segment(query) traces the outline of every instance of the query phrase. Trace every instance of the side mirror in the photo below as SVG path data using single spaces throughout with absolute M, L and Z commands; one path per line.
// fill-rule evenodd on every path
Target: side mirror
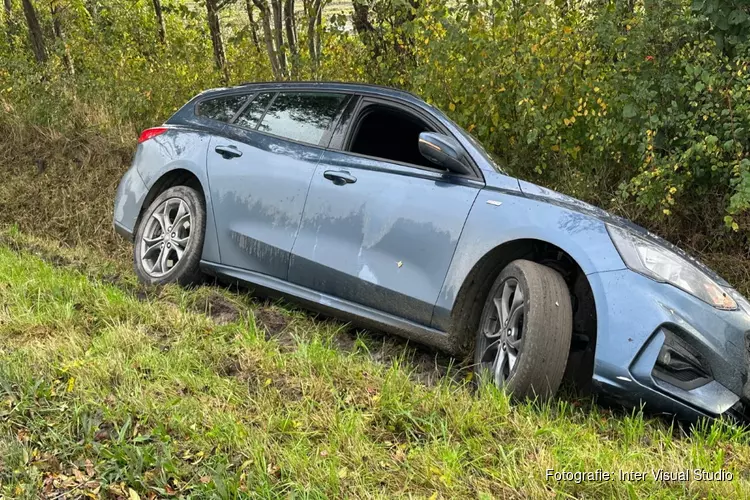
M 471 174 L 472 170 L 463 161 L 464 153 L 459 143 L 454 139 L 443 134 L 428 132 L 422 132 L 419 136 L 419 152 L 428 160 L 456 174 Z

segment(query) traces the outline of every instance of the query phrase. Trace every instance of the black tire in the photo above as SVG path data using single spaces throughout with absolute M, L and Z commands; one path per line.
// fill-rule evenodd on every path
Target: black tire
M 136 233 L 134 247 L 134 269 L 140 281 L 151 285 L 173 283 L 188 285 L 202 281 L 203 275 L 199 267 L 205 235 L 206 213 L 203 196 L 193 188 L 186 186 L 175 186 L 166 190 L 156 197 L 141 217 Z M 163 251 L 155 246 L 149 246 L 143 239 L 148 232 L 150 236 L 157 235 L 147 241 L 151 242 L 162 237 L 160 245 L 168 252 L 165 258 L 166 271 L 156 270 L 158 264 L 154 263 L 152 269 L 148 269 L 152 259 L 156 260 L 155 253 Z M 163 219 L 165 213 L 169 213 L 173 216 L 179 215 L 182 208 L 179 202 L 184 203 L 188 211 L 187 228 L 184 223 L 167 226 L 168 231 L 163 231 L 161 220 L 173 223 L 181 222 L 169 218 Z M 178 242 L 186 240 L 185 246 L 181 247 Z M 177 250 L 182 248 L 182 255 L 178 257 Z M 186 216 L 182 213 L 180 221 Z M 169 266 L 169 262 L 174 262 L 176 257 L 176 262 Z M 174 240 L 169 239 L 174 236 Z
M 573 318 L 570 294 L 563 277 L 553 269 L 531 261 L 517 259 L 505 267 L 495 281 L 486 299 L 477 333 L 475 351 L 475 367 L 480 381 L 491 381 L 503 387 L 517 399 L 534 398 L 544 401 L 555 395 L 560 385 L 565 371 L 571 342 Z M 516 356 L 513 364 L 509 360 L 515 348 Z M 507 357 L 502 361 L 498 355 Z M 520 286 L 521 296 L 517 295 Z M 497 361 L 490 364 L 490 359 Z

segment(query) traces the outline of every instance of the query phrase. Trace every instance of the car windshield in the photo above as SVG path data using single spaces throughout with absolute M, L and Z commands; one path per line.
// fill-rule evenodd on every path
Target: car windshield
M 473 137 L 470 133 L 459 126 L 457 126 L 466 139 L 480 152 L 496 171 L 503 174 L 508 174 L 500 165 L 501 162 L 499 158 L 493 153 L 488 152 L 481 144 L 477 139 Z

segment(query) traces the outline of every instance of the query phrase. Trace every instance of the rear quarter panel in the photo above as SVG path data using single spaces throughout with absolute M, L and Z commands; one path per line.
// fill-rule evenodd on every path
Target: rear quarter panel
M 149 191 L 165 175 L 172 171 L 180 169 L 190 172 L 196 176 L 201 184 L 205 199 L 206 207 L 206 231 L 202 259 L 216 262 L 220 261 L 218 244 L 213 213 L 213 209 L 206 167 L 206 159 L 208 146 L 211 136 L 207 131 L 193 130 L 181 127 L 173 127 L 167 132 L 138 145 L 133 164 Z

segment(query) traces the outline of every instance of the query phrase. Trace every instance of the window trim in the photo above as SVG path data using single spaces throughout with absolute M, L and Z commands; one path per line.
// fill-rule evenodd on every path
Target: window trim
M 297 90 L 295 89 L 283 90 L 262 89 L 255 92 L 254 97 L 260 94 L 267 93 L 274 93 L 272 99 L 270 100 L 256 126 L 251 128 L 240 125 L 235 122 L 239 115 L 252 101 L 248 101 L 242 109 L 227 124 L 245 131 L 251 131 L 271 137 L 288 141 L 309 147 L 315 147 L 326 149 L 327 145 L 331 138 L 335 126 L 338 122 L 339 117 L 348 105 L 353 94 L 352 92 L 343 92 L 332 90 Z M 340 105 L 319 142 L 315 144 L 267 132 L 259 129 L 266 115 L 281 93 L 290 94 L 328 94 L 341 95 L 343 98 Z
M 453 178 L 476 180 L 483 183 L 484 179 L 478 167 L 472 157 L 458 139 L 435 117 L 421 109 L 408 103 L 382 96 L 360 93 L 361 98 L 353 112 L 355 119 L 347 126 L 340 149 L 330 149 L 337 152 L 358 157 L 386 163 L 390 163 Z M 400 161 L 353 152 L 348 150 L 355 133 L 359 126 L 363 109 L 374 105 L 378 105 L 392 108 L 414 116 L 425 123 L 435 131 L 452 138 L 458 142 L 474 174 L 459 174 L 448 171 Z

